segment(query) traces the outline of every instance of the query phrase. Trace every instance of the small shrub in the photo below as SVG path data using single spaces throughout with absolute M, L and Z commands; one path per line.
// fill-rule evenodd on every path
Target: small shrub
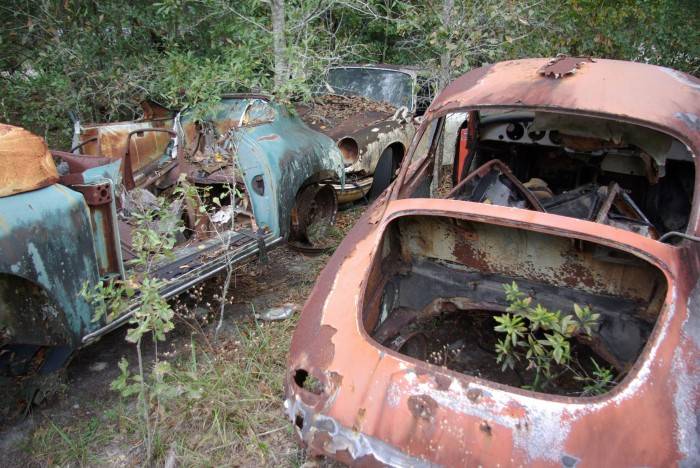
M 611 369 L 602 367 L 592 358 L 593 368 L 592 377 L 575 370 L 583 368 L 571 355 L 571 339 L 577 336 L 590 337 L 593 329 L 597 326 L 600 315 L 591 311 L 590 307 L 573 304 L 573 314 L 564 314 L 559 311 L 551 311 L 540 304 L 533 304 L 532 298 L 519 290 L 517 283 L 504 286 L 508 306 L 505 313 L 495 317 L 497 324 L 494 329 L 505 336 L 497 341 L 495 348 L 497 355 L 497 363 L 502 364 L 502 371 L 515 368 L 517 363 L 525 361 L 527 370 L 534 370 L 534 380 L 523 387 L 539 392 L 551 385 L 556 378 L 568 373 L 573 375 L 574 379 L 585 384 L 581 395 L 585 396 L 603 393 L 613 385 L 613 373 Z

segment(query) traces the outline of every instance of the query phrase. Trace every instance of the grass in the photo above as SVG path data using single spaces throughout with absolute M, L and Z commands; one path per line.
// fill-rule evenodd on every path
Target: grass
M 249 322 L 238 325 L 238 336 L 226 337 L 214 346 L 205 335 L 193 336 L 187 350 L 171 363 L 171 369 L 165 374 L 164 381 L 168 389 L 152 412 L 157 429 L 154 446 L 155 464 L 162 465 L 167 458 L 174 456 L 179 466 L 226 466 L 234 461 L 237 466 L 294 466 L 304 457 L 294 440 L 291 427 L 284 417 L 282 402 L 286 355 L 296 319 L 277 322 Z M 74 421 L 61 425 L 48 420 L 34 433 L 26 450 L 37 463 L 52 466 L 91 466 L 116 463 L 115 454 L 128 465 L 141 463 L 139 420 L 134 398 L 125 400 L 118 399 L 98 416 L 85 421 Z
M 212 327 L 201 320 L 188 319 L 191 334 L 182 339 L 174 356 L 163 355 L 171 367 L 163 376 L 164 389 L 159 402 L 151 411 L 156 429 L 154 440 L 154 466 L 162 466 L 172 459 L 180 466 L 300 466 L 305 460 L 304 452 L 297 444 L 283 410 L 283 381 L 286 370 L 286 356 L 298 316 L 279 322 L 256 321 L 251 313 L 247 319 L 235 321 L 216 343 L 212 341 Z M 62 424 L 47 419 L 33 434 L 25 447 L 32 461 L 43 466 L 141 465 L 143 450 L 136 398 L 121 399 L 115 392 L 113 400 L 95 403 L 99 416 L 81 420 L 76 416 Z M 276 301 L 303 304 L 328 256 L 305 257 L 285 249 L 270 251 L 270 269 L 279 269 L 279 265 L 304 265 L 303 269 L 273 278 L 267 273 L 256 273 L 254 264 L 242 274 L 233 293 L 240 303 L 242 291 L 252 300 L 274 288 Z M 339 214 L 339 222 L 332 236 L 337 243 L 363 211 L 356 208 Z M 211 291 L 216 291 L 216 283 L 196 289 L 192 294 L 202 301 L 211 301 Z
M 279 322 L 252 322 L 240 327 L 239 336 L 226 339 L 214 348 L 204 349 L 208 344 L 202 343 L 199 351 L 193 346 L 187 359 L 182 359 L 165 380 L 169 385 L 178 389 L 178 396 L 164 402 L 159 427 L 163 445 L 174 448 L 178 460 L 185 465 L 230 464 L 232 454 L 236 455 L 236 464 L 255 466 L 266 465 L 289 465 L 290 459 L 297 457 L 298 450 L 291 436 L 291 428 L 284 418 L 282 405 L 283 377 L 286 371 L 285 358 L 296 320 Z
M 99 419 L 94 417 L 81 425 L 61 428 L 52 421 L 48 421 L 47 425 L 35 432 L 30 449 L 35 457 L 44 460 L 47 465 L 54 466 L 64 466 L 70 464 L 75 464 L 82 466 L 101 464 L 101 460 L 96 456 L 94 448 L 103 445 L 110 440 L 109 430 L 104 430 Z

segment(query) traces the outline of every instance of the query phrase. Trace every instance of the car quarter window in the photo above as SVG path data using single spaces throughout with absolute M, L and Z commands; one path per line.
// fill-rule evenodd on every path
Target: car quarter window
M 411 197 L 426 197 L 431 192 L 433 162 L 435 155 L 439 150 L 444 120 L 440 118 L 428 122 L 422 134 L 417 134 L 415 138 L 418 138 L 415 148 L 409 159 L 404 163 L 408 165 L 407 172 L 401 191 L 405 195 Z

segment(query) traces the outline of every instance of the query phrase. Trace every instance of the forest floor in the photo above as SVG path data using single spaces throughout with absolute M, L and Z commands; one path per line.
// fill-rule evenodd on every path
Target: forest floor
M 221 277 L 205 282 L 174 301 L 178 319 L 175 327 L 157 347 L 159 359 L 171 366 L 162 376 L 159 403 L 153 402 L 153 452 L 156 466 L 317 466 L 328 462 L 308 459 L 297 443 L 283 410 L 283 377 L 286 370 L 286 355 L 298 314 L 330 254 L 311 256 L 296 252 L 286 245 L 269 252 L 267 266 L 253 261 L 237 270 L 222 328 L 216 340 L 213 335 L 218 319 L 216 295 L 220 290 Z M 137 363 L 135 346 L 125 341 L 125 329 L 120 329 L 80 352 L 66 370 L 66 381 L 51 399 L 0 429 L 0 448 L 5 466 L 132 466 L 144 464 L 143 430 L 137 396 L 123 397 L 109 387 L 120 374 L 118 363 L 124 356 L 134 371 Z M 336 224 L 338 242 L 362 214 L 363 205 L 339 212 Z M 287 303 L 296 305 L 297 311 L 290 319 L 278 321 L 259 321 L 255 315 Z M 150 341 L 144 344 L 144 360 L 152 363 L 156 348 Z

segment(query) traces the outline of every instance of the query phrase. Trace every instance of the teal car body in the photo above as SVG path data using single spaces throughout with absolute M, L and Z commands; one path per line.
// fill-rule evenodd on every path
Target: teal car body
M 126 155 L 87 155 L 54 151 L 53 155 L 63 172 L 58 182 L 42 188 L 0 198 L 0 376 L 24 375 L 29 372 L 49 373 L 64 366 L 76 350 L 126 322 L 139 305 L 137 300 L 115 321 L 93 320 L 94 308 L 79 293 L 84 284 L 95 285 L 101 280 L 128 277 L 132 268 L 129 251 L 130 229 L 121 213 L 120 196 L 126 191 L 124 162 L 132 151 L 138 151 L 139 132 L 129 131 Z M 214 189 L 232 181 L 248 204 L 250 223 L 231 226 L 220 237 L 197 233 L 191 225 L 190 236 L 175 248 L 175 256 L 157 267 L 152 275 L 166 281 L 161 295 L 171 297 L 216 274 L 232 263 L 245 261 L 293 235 L 293 219 L 299 218 L 299 199 L 310 192 L 319 193 L 325 179 L 343 177 L 341 155 L 331 139 L 311 129 L 284 108 L 262 96 L 224 96 L 214 113 L 198 119 L 185 110 L 176 120 L 173 137 L 155 166 L 146 167 L 131 190 L 148 190 L 158 195 L 183 177 L 198 185 L 205 185 Z M 236 149 L 226 153 L 234 159 L 223 161 L 218 170 L 201 170 L 209 156 L 221 159 L 221 154 L 210 152 L 198 129 L 207 127 L 235 136 Z M 236 180 L 230 181 L 227 168 L 235 169 Z

